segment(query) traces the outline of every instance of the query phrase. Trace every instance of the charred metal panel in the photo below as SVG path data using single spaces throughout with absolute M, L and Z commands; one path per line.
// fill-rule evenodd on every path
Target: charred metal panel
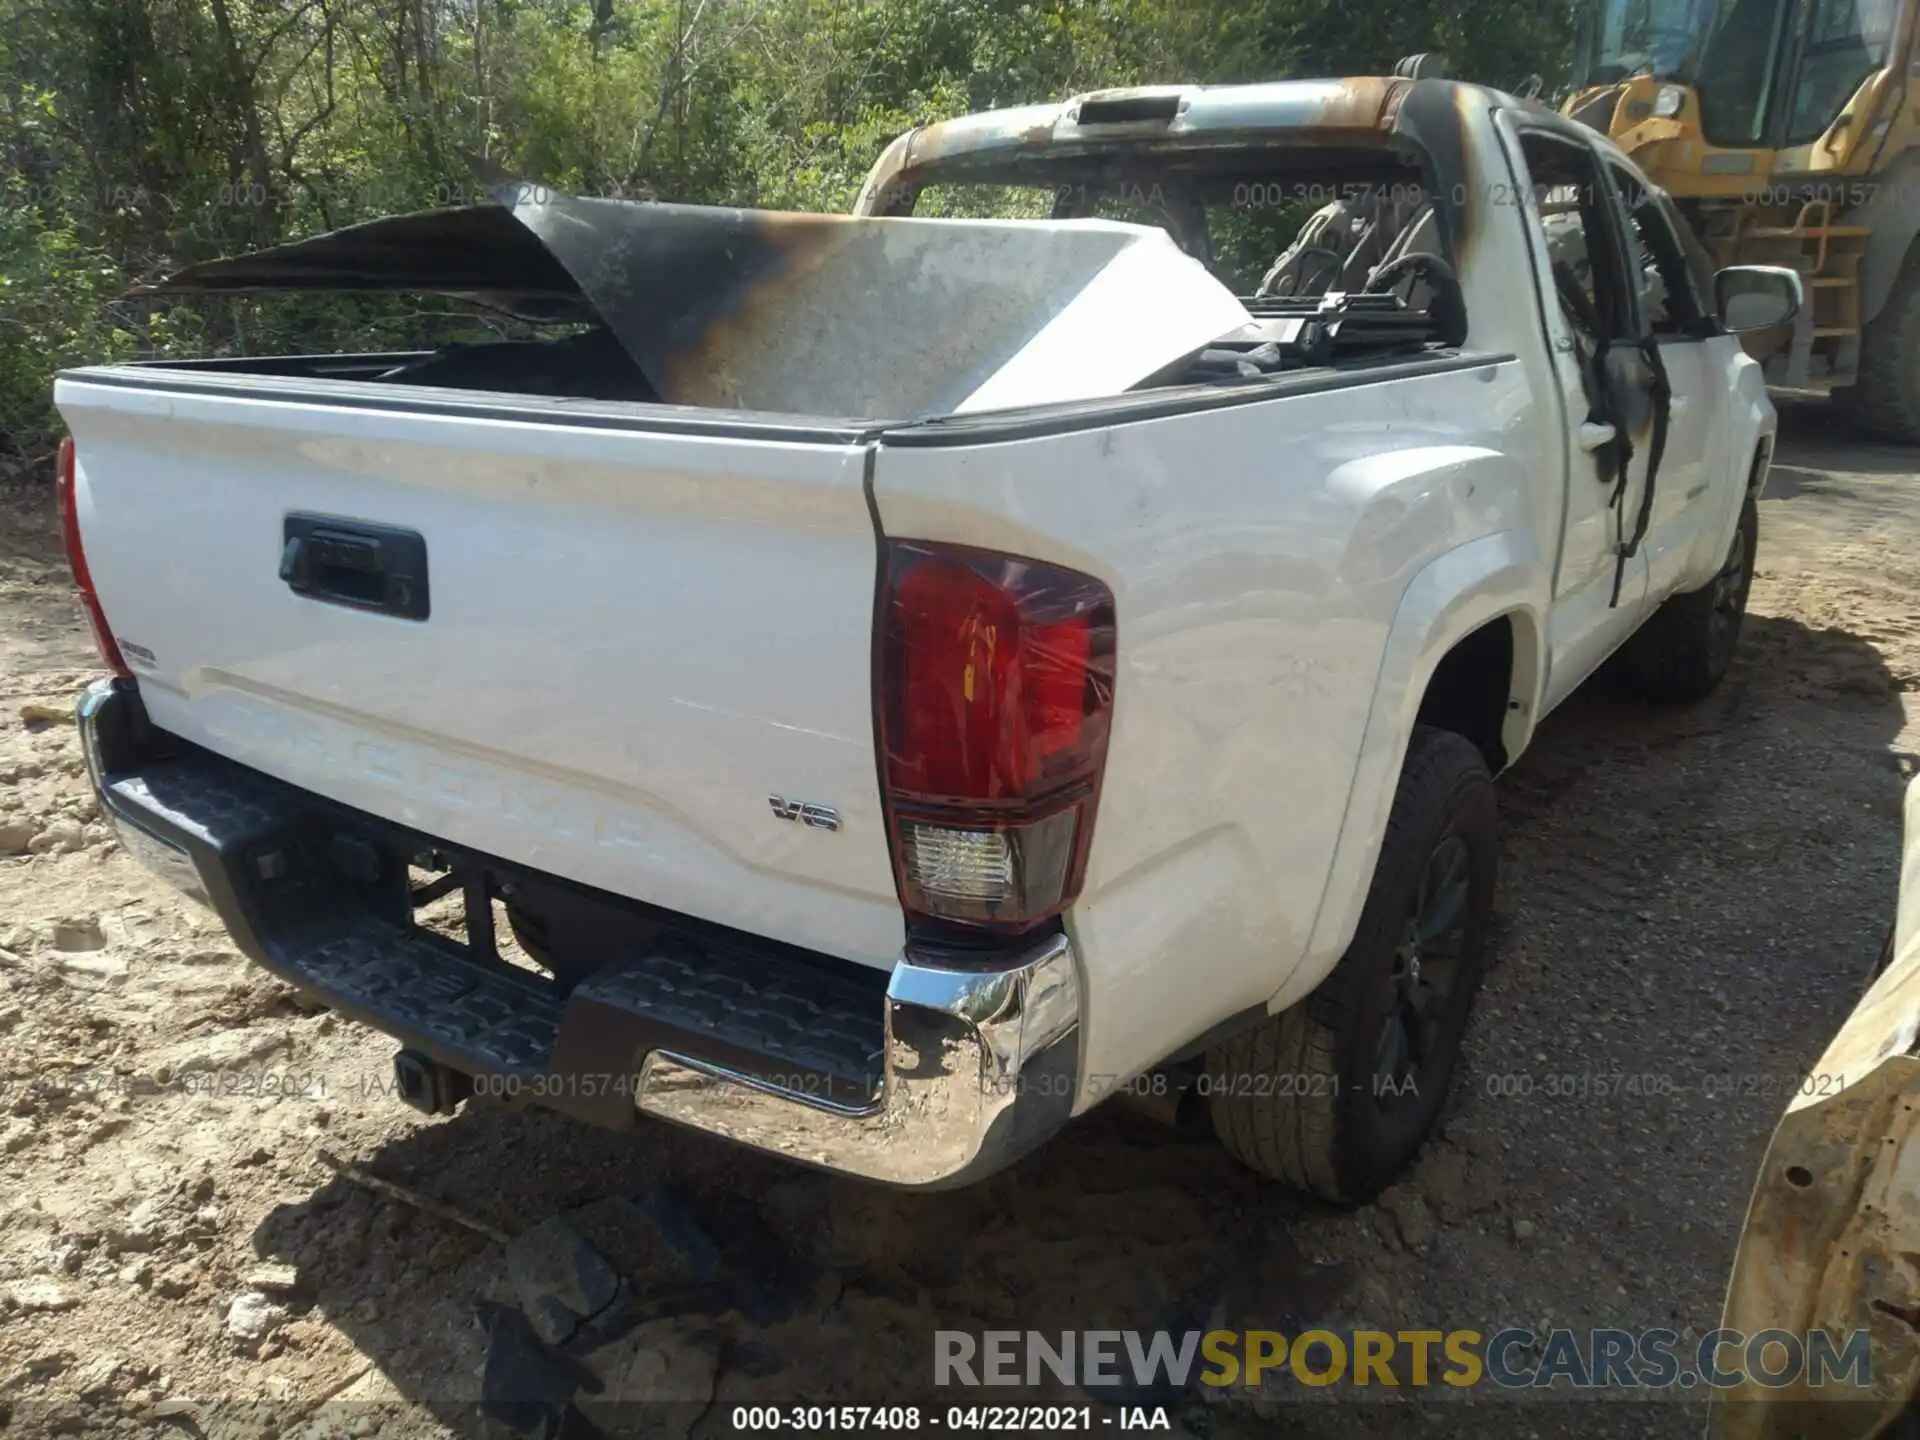
M 1486 202 L 1486 182 L 1471 174 L 1471 148 L 1466 132 L 1470 114 L 1494 103 L 1495 92 L 1446 80 L 1357 77 L 1185 89 L 1171 122 L 1082 130 L 1076 122 L 1080 107 L 1092 99 L 1111 107 L 1128 97 L 1163 97 L 1169 87 L 1106 91 L 1056 104 L 976 114 L 910 131 L 890 145 L 869 173 L 856 208 L 862 214 L 907 214 L 920 187 L 953 179 L 1011 178 L 1009 166 L 1043 157 L 1135 156 L 1148 165 L 1177 152 L 1241 150 L 1251 157 L 1267 155 L 1278 169 L 1284 158 L 1358 147 L 1399 153 L 1422 166 L 1449 255 L 1457 265 L 1471 244 L 1471 218 Z
M 1185 129 L 1197 132 L 1248 130 L 1304 132 L 1378 132 L 1386 128 L 1389 105 L 1411 82 L 1377 77 L 1360 77 L 1343 79 L 1295 80 L 1252 85 L 1198 89 L 1188 105 Z
M 1098 222 L 969 221 L 869 218 L 553 197 L 514 206 L 514 214 L 561 262 L 663 397 L 673 403 L 793 413 L 915 417 L 1118 393 L 1247 320 L 1245 310 L 1160 230 Z
M 198 263 L 130 293 L 158 297 L 203 293 L 311 290 L 444 294 L 473 300 L 514 314 L 542 320 L 592 319 L 592 312 L 570 273 L 509 210 L 499 205 L 475 205 L 413 213 L 376 220 L 239 256 Z
M 1233 295 L 1158 229 L 1096 221 L 986 221 L 871 218 L 577 198 L 518 184 L 502 188 L 503 204 L 395 217 L 238 258 L 199 264 L 139 293 L 154 295 L 269 289 L 408 291 L 466 295 L 511 311 L 603 322 L 663 401 L 714 408 L 902 420 L 988 408 L 1069 401 L 1121 393 L 1250 319 Z
M 1468 92 L 1446 81 L 1419 80 L 1399 94 L 1389 123 L 1393 132 L 1411 142 L 1426 159 L 1431 171 L 1431 193 L 1446 252 L 1459 265 L 1467 248 L 1469 201 L 1475 187 L 1468 160 L 1470 149 L 1465 132 L 1466 120 L 1459 103 Z

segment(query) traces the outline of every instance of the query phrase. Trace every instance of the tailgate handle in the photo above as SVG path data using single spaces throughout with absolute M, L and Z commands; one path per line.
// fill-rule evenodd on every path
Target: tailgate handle
M 430 612 L 425 538 L 415 531 L 319 514 L 296 513 L 285 516 L 279 574 L 292 591 L 300 597 L 423 622 Z

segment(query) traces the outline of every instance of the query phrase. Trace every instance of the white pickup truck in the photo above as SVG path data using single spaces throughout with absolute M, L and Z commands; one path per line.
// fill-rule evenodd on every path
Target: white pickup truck
M 1775 419 L 1745 344 L 1779 331 L 1801 300 L 1791 271 L 1713 271 L 1667 201 L 1608 143 L 1526 101 L 1448 81 L 1363 79 L 1105 92 L 916 129 L 887 149 L 850 217 L 583 200 L 512 186 L 499 204 L 404 216 L 181 272 L 152 295 L 328 288 L 459 294 L 568 334 L 414 353 L 124 364 L 66 371 L 55 397 L 71 432 L 58 475 L 74 571 L 110 668 L 79 708 L 100 803 L 129 848 L 210 904 L 258 963 L 401 1042 L 397 1073 L 415 1104 L 443 1112 L 480 1085 L 615 1127 L 658 1116 L 813 1164 L 903 1186 L 956 1185 L 1001 1166 L 1110 1094 L 1183 1090 L 1244 1162 L 1339 1200 L 1373 1195 L 1417 1149 L 1440 1109 L 1485 955 L 1496 865 L 1494 784 L 1550 711 L 1610 656 L 1651 696 L 1698 697 L 1722 676 L 1741 624 Z M 416 923 L 423 904 L 463 894 L 464 939 Z

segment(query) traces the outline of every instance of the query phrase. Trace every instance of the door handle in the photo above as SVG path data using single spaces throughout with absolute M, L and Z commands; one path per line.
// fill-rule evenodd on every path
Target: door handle
M 1581 451 L 1592 453 L 1613 442 L 1617 435 L 1616 427 L 1610 423 L 1588 421 L 1581 423 L 1578 441 Z

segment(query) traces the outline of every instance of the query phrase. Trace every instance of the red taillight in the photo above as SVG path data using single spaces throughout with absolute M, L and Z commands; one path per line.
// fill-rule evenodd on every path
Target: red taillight
M 1057 913 L 1079 893 L 1091 836 L 1113 704 L 1115 625 L 1112 593 L 1097 579 L 1049 564 L 972 548 L 897 541 L 888 543 L 879 630 L 878 729 L 891 842 L 900 896 L 909 914 L 1022 930 Z
M 61 439 L 57 459 L 56 488 L 66 551 L 73 577 L 103 661 L 117 675 L 130 678 L 132 673 L 125 663 L 102 609 L 90 575 L 82 543 L 77 509 L 75 445 L 71 437 Z

